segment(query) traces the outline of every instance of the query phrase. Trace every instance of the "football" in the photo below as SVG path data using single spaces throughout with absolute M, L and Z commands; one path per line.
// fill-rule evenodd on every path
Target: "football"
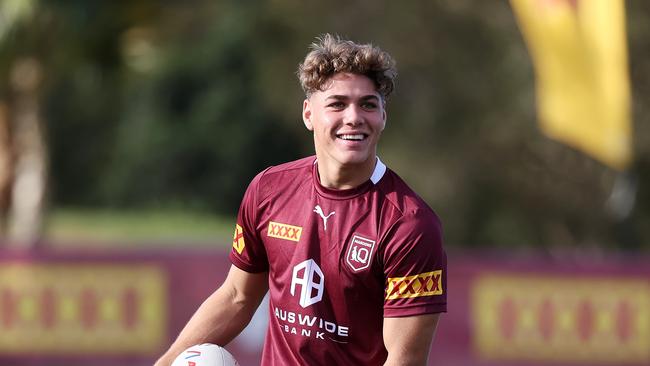
M 217 345 L 208 343 L 204 344 L 201 344 L 190 347 L 177 356 L 171 366 L 239 366 L 238 362 L 235 359 L 226 349 Z

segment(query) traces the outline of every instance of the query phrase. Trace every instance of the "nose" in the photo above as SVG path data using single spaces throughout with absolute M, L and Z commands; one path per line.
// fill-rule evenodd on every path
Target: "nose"
M 343 122 L 348 125 L 355 126 L 362 124 L 364 120 L 363 117 L 363 112 L 357 104 L 352 103 L 346 109 Z

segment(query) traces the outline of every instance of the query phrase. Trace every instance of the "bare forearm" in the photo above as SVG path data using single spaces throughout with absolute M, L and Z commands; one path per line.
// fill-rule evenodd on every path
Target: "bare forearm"
M 227 300 L 232 298 L 230 294 L 224 299 L 224 295 L 219 293 L 220 289 L 207 298 L 194 314 L 166 353 L 157 361 L 156 366 L 166 366 L 170 364 L 177 355 L 185 349 L 195 344 L 208 343 L 212 343 L 220 345 L 224 345 L 230 342 L 246 325 L 250 319 L 254 310 L 247 310 L 244 304 L 230 303 Z
M 156 362 L 155 366 L 169 366 L 174 358 L 185 349 L 195 344 L 212 343 L 224 346 L 237 336 L 249 322 L 252 316 L 264 295 L 265 291 L 264 286 L 257 286 L 255 291 L 247 293 L 237 290 L 238 286 L 231 286 L 227 279 L 226 283 L 205 300 L 192 317 L 166 353 Z
M 397 354 L 393 353 L 388 356 L 386 361 L 383 366 L 425 366 L 428 361 L 428 353 L 427 357 L 415 356 L 404 354 Z
M 412 345 L 407 346 L 409 347 L 395 346 L 389 350 L 388 357 L 383 366 L 424 366 L 428 363 L 429 347 L 427 346 L 415 347 Z M 427 343 L 430 344 L 430 342 L 424 341 L 423 344 Z
M 439 318 L 439 314 L 429 314 L 424 315 L 400 318 L 384 318 L 384 342 L 388 351 L 388 357 L 383 366 L 423 366 L 427 364 L 431 343 L 435 334 Z

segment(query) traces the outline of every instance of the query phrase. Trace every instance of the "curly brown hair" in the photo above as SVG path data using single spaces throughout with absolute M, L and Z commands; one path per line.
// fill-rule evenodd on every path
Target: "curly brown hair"
M 363 75 L 371 79 L 374 83 L 379 94 L 385 99 L 390 95 L 394 88 L 394 80 L 397 75 L 394 59 L 386 52 L 371 44 L 359 44 L 327 33 L 316 38 L 317 42 L 312 43 L 310 47 L 311 51 L 306 56 L 304 60 L 299 66 L 297 74 L 302 88 L 308 98 L 312 93 L 326 89 L 328 81 L 336 74 L 344 72 Z

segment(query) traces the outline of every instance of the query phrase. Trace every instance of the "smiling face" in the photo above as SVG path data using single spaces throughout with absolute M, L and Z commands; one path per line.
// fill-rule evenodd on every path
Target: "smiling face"
M 373 82 L 367 77 L 362 75 L 346 73 L 340 73 L 335 75 L 328 81 L 326 90 L 314 92 L 303 104 L 303 120 L 306 127 L 314 133 L 315 148 L 320 170 L 321 166 L 325 167 L 329 172 L 354 169 L 361 174 L 368 174 L 369 179 L 375 164 L 376 147 L 381 134 L 385 126 L 386 118 L 384 103 Z

